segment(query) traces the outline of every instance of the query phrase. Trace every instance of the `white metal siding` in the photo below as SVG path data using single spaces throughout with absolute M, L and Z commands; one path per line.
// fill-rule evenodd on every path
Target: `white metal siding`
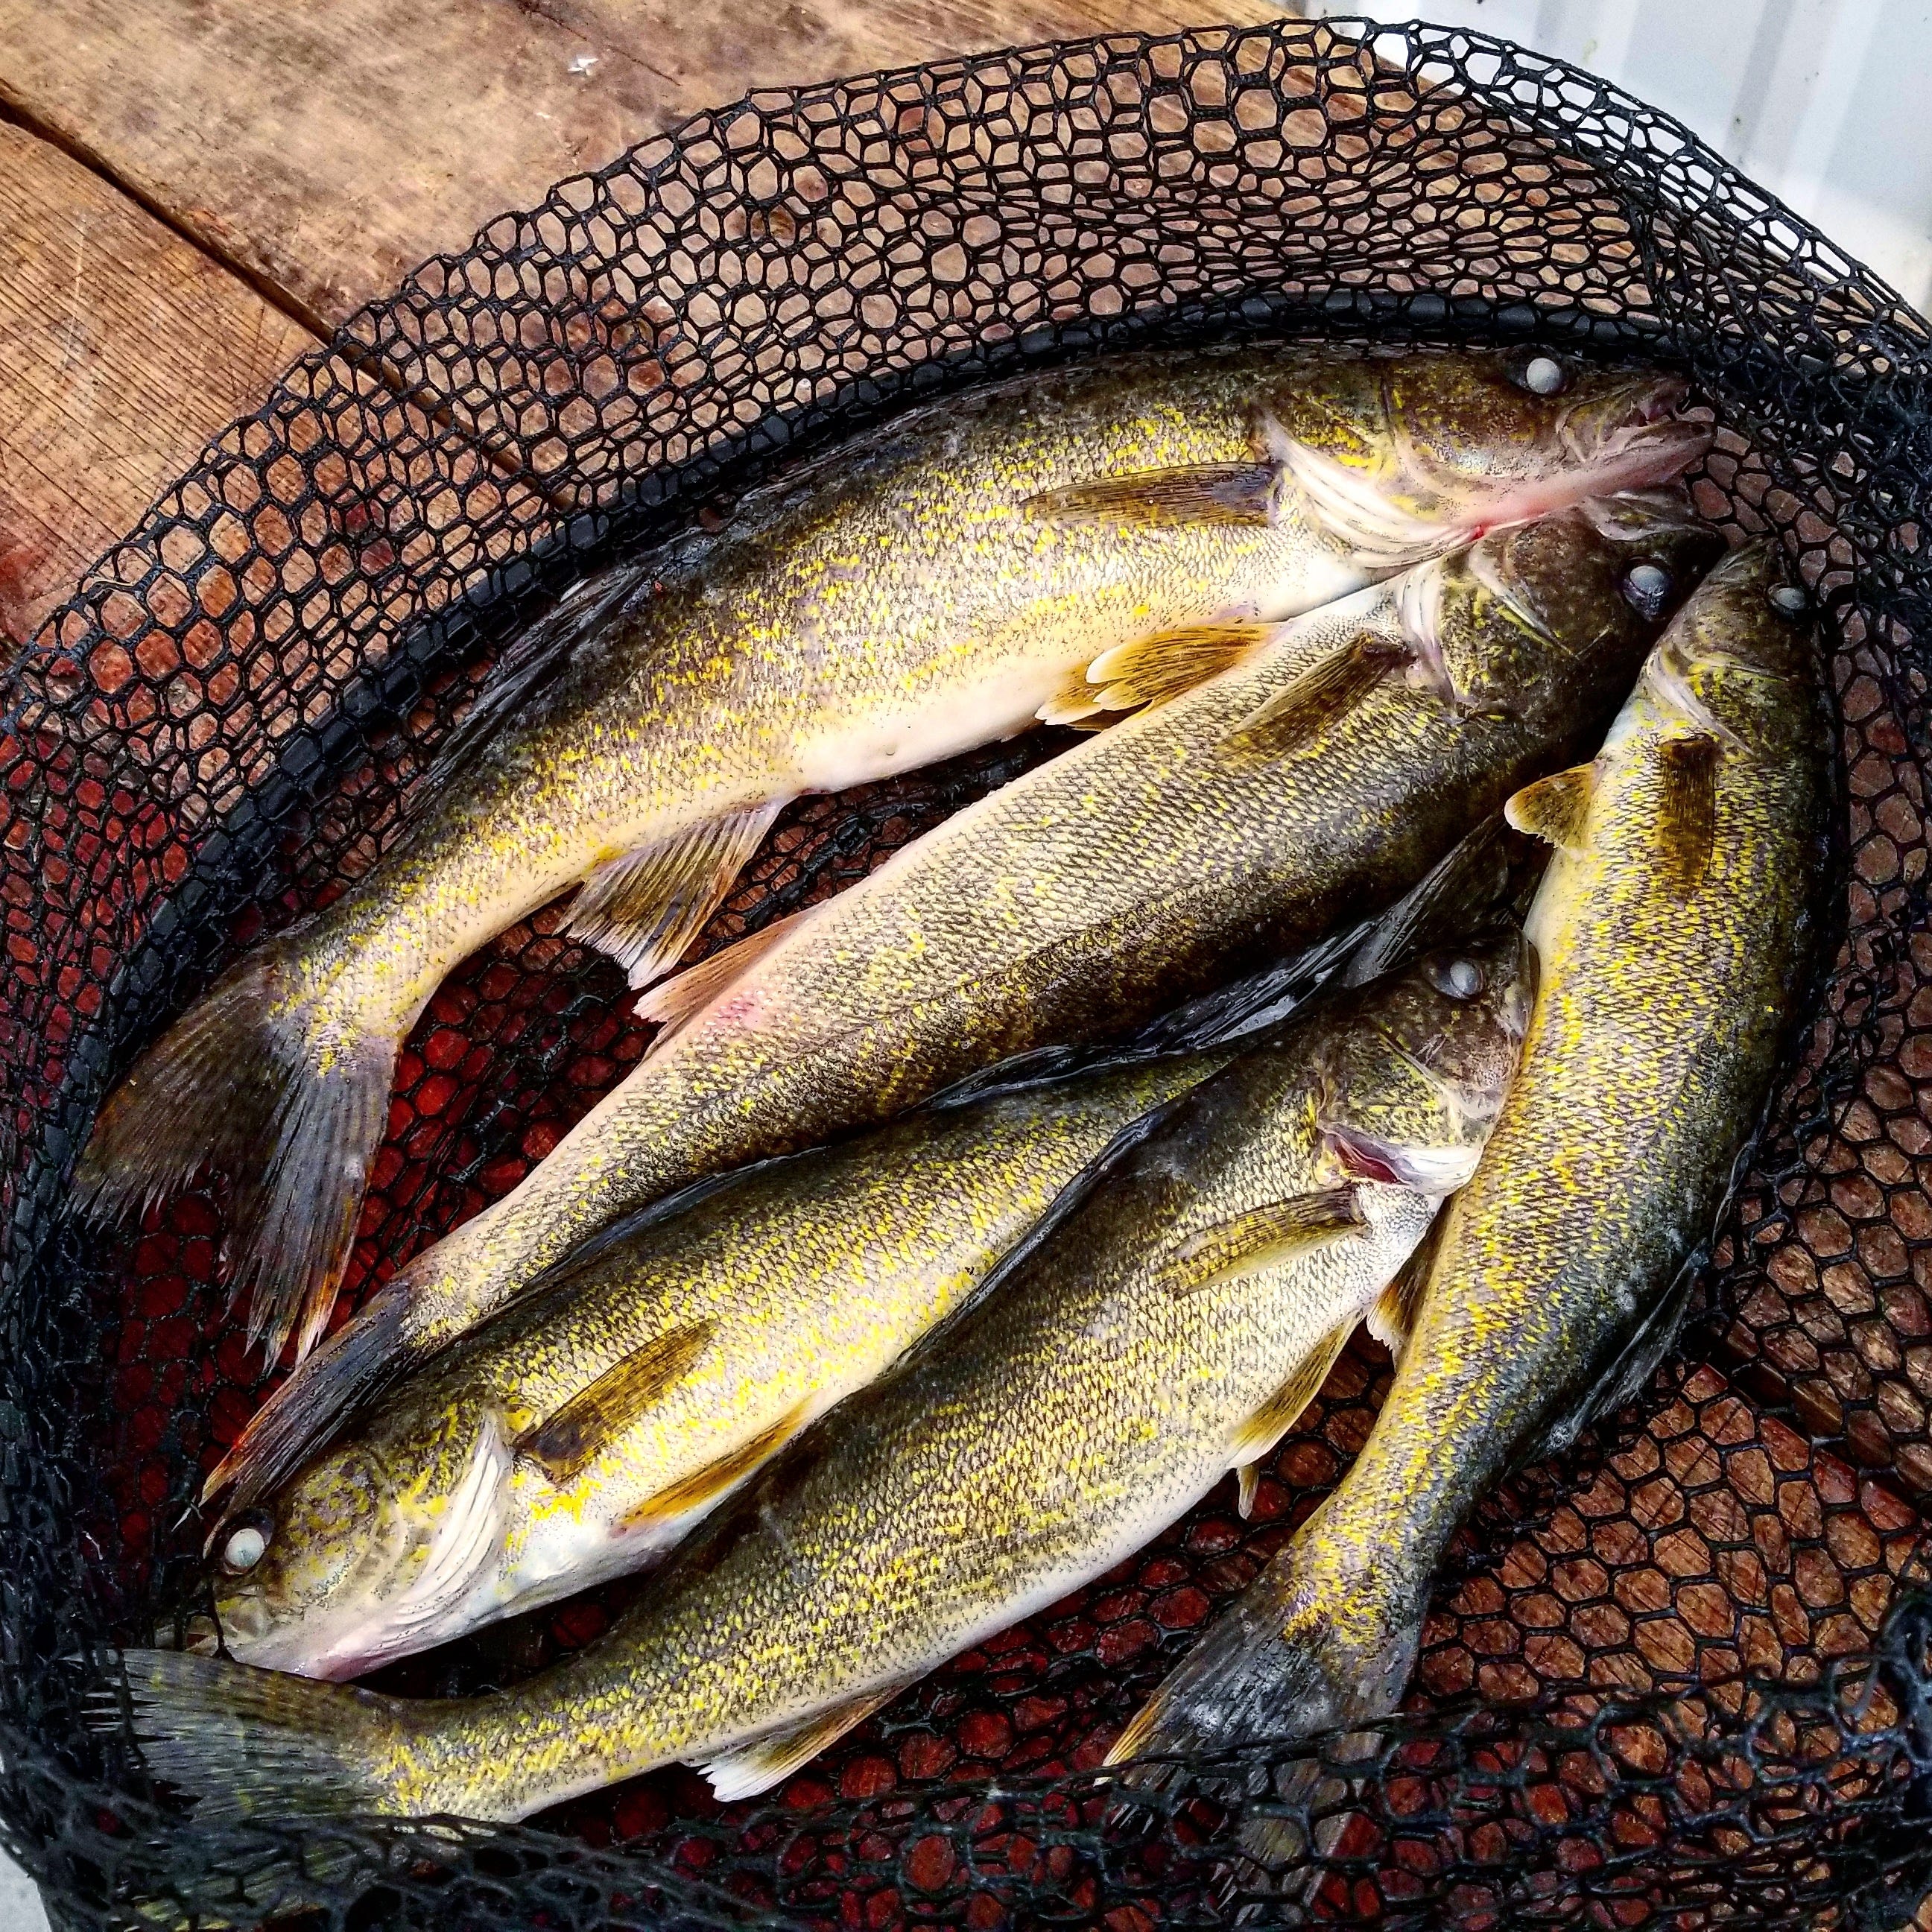
M 1687 123 L 1713 147 L 1893 286 L 1922 313 L 1932 312 L 1932 0 L 1434 0 L 1434 4 L 1388 4 L 1388 0 L 1300 0 L 1286 10 L 1310 19 L 1365 14 L 1390 25 L 1423 14 L 1442 25 L 1473 28 L 1576 63 Z

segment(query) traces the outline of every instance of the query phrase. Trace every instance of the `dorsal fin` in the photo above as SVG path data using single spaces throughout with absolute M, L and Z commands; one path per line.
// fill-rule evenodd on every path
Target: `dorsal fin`
M 1394 674 L 1406 669 L 1414 661 L 1412 650 L 1400 640 L 1366 630 L 1319 659 L 1238 723 L 1223 740 L 1224 748 L 1239 761 L 1260 764 L 1273 763 L 1312 741 L 1322 730 L 1350 711 Z
M 1355 1186 L 1347 1183 L 1242 1213 L 1192 1234 L 1156 1277 L 1172 1294 L 1185 1294 L 1281 1263 L 1319 1245 L 1359 1230 L 1364 1224 Z
M 707 1318 L 664 1331 L 616 1364 L 550 1415 L 518 1435 L 512 1446 L 518 1455 L 536 1462 L 554 1484 L 568 1483 L 682 1376 L 708 1343 L 716 1325 Z
M 1658 748 L 1663 781 L 1658 830 L 1660 860 L 1667 885 L 1678 899 L 1689 898 L 1704 878 L 1714 844 L 1717 776 L 1724 749 L 1714 737 L 1699 734 L 1664 740 Z
M 1095 714 L 1160 705 L 1208 680 L 1274 638 L 1280 627 L 1257 622 L 1202 625 L 1162 632 L 1106 650 L 1070 678 L 1060 692 L 1039 709 L 1040 721 L 1049 724 L 1077 724 Z
M 730 814 L 608 860 L 590 872 L 570 909 L 562 931 L 614 957 L 634 989 L 649 986 L 671 969 L 727 894 L 787 800 L 778 798 Z
M 1595 764 L 1588 764 L 1555 773 L 1523 788 L 1507 800 L 1504 809 L 1508 824 L 1517 830 L 1540 838 L 1559 850 L 1576 852 L 1584 849 L 1584 827 L 1596 782 Z
M 732 1450 L 634 1506 L 620 1520 L 620 1532 L 658 1525 L 709 1507 L 764 1463 L 802 1426 L 808 1403 L 802 1400 L 769 1426 Z
M 812 905 L 776 920 L 645 991 L 634 1004 L 638 1018 L 658 1022 L 662 1029 L 655 1047 L 711 1002 L 724 988 L 819 908 Z
M 1034 520 L 1063 524 L 1156 526 L 1204 524 L 1270 526 L 1276 520 L 1280 468 L 1273 462 L 1250 461 L 1180 466 L 1100 478 L 1037 494 L 1025 500 L 1024 512 Z

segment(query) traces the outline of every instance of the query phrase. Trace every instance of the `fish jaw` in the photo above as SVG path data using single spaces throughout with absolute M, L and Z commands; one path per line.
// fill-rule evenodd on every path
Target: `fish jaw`
M 411 1539 L 404 1562 L 385 1561 L 388 1539 L 374 1538 L 364 1558 L 329 1600 L 296 1617 L 278 1617 L 264 1591 L 239 1593 L 221 1606 L 222 1634 L 229 1652 L 239 1662 L 335 1682 L 354 1678 L 396 1659 L 433 1646 L 472 1627 L 496 1592 L 508 1517 L 514 1455 L 498 1418 L 487 1415 L 461 1477 L 448 1495 L 416 1519 L 428 1528 Z

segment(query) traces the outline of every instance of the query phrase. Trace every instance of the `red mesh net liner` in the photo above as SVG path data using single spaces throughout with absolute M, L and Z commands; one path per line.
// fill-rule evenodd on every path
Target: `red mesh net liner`
M 1929 343 L 1919 318 L 1670 122 L 1563 64 L 1460 32 L 1283 26 L 994 55 L 749 100 L 694 118 L 435 260 L 300 364 L 103 560 L 14 670 L 0 772 L 8 963 L 0 1023 L 7 1228 L 0 1278 L 0 1814 L 8 1840 L 73 1924 L 253 1917 L 298 1903 L 332 1925 L 946 1924 L 1382 1922 L 1418 1926 L 1903 1924 L 1932 1876 L 1922 1500 L 1930 1493 L 1932 942 L 1925 916 Z M 265 1391 L 215 1279 L 225 1196 L 211 1183 L 106 1234 L 64 1211 L 66 1180 L 98 1102 L 130 1059 L 240 948 L 328 898 L 377 860 L 500 641 L 583 572 L 730 506 L 772 463 L 922 395 L 1055 356 L 1238 333 L 1419 341 L 1534 340 L 1682 367 L 1721 429 L 1698 496 L 1720 524 L 1774 533 L 1819 596 L 1843 748 L 1844 942 L 1700 1282 L 1692 1324 L 1644 1401 L 1482 1505 L 1440 1586 L 1405 1713 L 1363 1748 L 1207 1763 L 1130 1814 L 1090 1774 L 1136 1702 L 1346 1468 L 1387 1386 L 1387 1357 L 1359 1341 L 1274 1462 L 1246 1523 L 1227 1487 L 1116 1573 L 934 1675 L 758 1804 L 722 1806 L 685 1770 L 639 1779 L 524 1828 L 194 1828 L 119 1738 L 80 1734 L 88 1667 L 184 1598 L 200 1536 L 190 1500 Z M 416 1249 L 512 1187 L 634 1062 L 647 1040 L 614 968 L 561 937 L 554 907 L 504 935 L 452 976 L 406 1043 L 340 1318 Z M 1067 742 L 1046 732 L 903 780 L 791 808 L 700 942 L 705 951 L 848 884 L 923 830 Z M 447 1693 L 504 1682 L 593 1637 L 634 1586 L 617 1586 L 391 1669 L 389 1687 Z M 1300 1835 L 1287 1871 L 1244 1864 L 1236 1834 L 1258 1815 Z

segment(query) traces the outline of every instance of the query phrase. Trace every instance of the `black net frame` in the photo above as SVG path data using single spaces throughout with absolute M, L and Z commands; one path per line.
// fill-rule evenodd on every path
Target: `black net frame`
M 1924 906 L 1929 332 L 1893 294 L 1668 119 L 1566 64 L 1460 31 L 1286 24 L 1004 52 L 747 100 L 694 118 L 432 261 L 291 370 L 93 569 L 11 671 L 0 772 L 8 963 L 0 1030 L 6 1228 L 0 1283 L 0 1822 L 64 1924 L 243 1922 L 301 1906 L 316 1924 L 446 1925 L 1189 1924 L 1884 1925 L 1906 1922 L 1932 1876 L 1923 1502 L 1931 1492 L 1932 944 Z M 1157 1798 L 1123 1810 L 1092 1773 L 1136 1700 L 1342 1472 L 1386 1387 L 1386 1358 L 1359 1342 L 1276 1456 L 1251 1523 L 1220 1493 L 1118 1573 L 935 1675 L 759 1804 L 719 1807 L 689 1773 L 661 1772 L 527 1827 L 196 1828 L 118 1737 L 82 1735 L 79 1699 L 101 1662 L 182 1598 L 200 1535 L 188 1502 L 266 1386 L 224 1314 L 214 1261 L 224 1196 L 213 1181 L 107 1234 L 63 1211 L 67 1174 L 107 1085 L 222 963 L 372 863 L 499 642 L 585 568 L 729 511 L 747 482 L 916 395 L 1096 349 L 1246 334 L 1423 341 L 1529 340 L 1681 366 L 1720 427 L 1698 495 L 1727 529 L 1773 532 L 1819 597 L 1844 758 L 1844 938 L 1700 1283 L 1693 1325 L 1643 1400 L 1483 1505 L 1441 1586 L 1406 1711 L 1377 1741 L 1193 1767 Z M 406 1254 L 516 1181 L 642 1049 L 614 970 L 560 940 L 554 909 L 508 934 L 453 976 L 408 1043 L 344 1312 Z M 1048 734 L 788 813 L 700 944 L 707 950 L 840 884 L 1061 742 Z M 505 1682 L 601 1628 L 622 1588 L 394 1669 L 394 1687 L 450 1690 Z M 1246 1858 L 1242 1826 L 1274 1817 L 1271 1867 Z

